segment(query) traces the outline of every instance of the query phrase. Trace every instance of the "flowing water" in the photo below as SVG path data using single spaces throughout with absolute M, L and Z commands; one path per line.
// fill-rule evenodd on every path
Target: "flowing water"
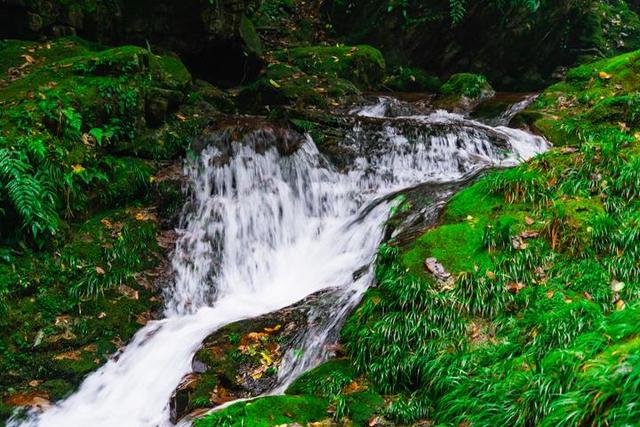
M 260 133 L 251 134 L 231 144 L 230 155 L 223 156 L 214 143 L 203 150 L 198 160 L 186 164 L 185 171 L 189 178 L 191 199 L 184 210 L 179 238 L 172 258 L 176 281 L 166 292 L 165 318 L 145 325 L 120 354 L 86 379 L 77 392 L 42 414 L 32 414 L 25 420 L 12 419 L 9 426 L 76 427 L 125 427 L 170 426 L 168 400 L 183 376 L 191 370 L 191 357 L 208 334 L 231 322 L 264 314 L 288 306 L 319 290 L 334 289 L 329 319 L 306 331 L 304 357 L 300 360 L 287 359 L 279 374 L 279 390 L 301 372 L 319 363 L 329 332 L 335 329 L 372 281 L 372 264 L 392 202 L 384 196 L 421 183 L 456 181 L 477 170 L 493 166 L 511 166 L 548 148 L 544 140 L 519 130 L 485 125 L 442 111 L 422 116 L 384 117 L 383 101 L 354 113 L 379 119 L 366 130 L 358 124 L 347 138 L 362 148 L 375 139 L 377 148 L 370 153 L 362 150 L 348 170 L 338 173 L 320 153 L 310 137 L 291 155 L 281 155 L 274 147 L 263 151 Z

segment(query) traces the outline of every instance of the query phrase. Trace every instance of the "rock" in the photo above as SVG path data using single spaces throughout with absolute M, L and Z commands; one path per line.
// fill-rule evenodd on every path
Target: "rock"
M 452 275 L 446 271 L 443 265 L 438 262 L 436 258 L 430 257 L 425 260 L 425 266 L 428 271 L 440 280 L 447 280 Z
M 447 82 L 442 86 L 440 90 L 442 97 L 438 101 L 438 106 L 451 110 L 465 111 L 470 111 L 484 101 L 494 96 L 495 92 L 484 75 L 465 73 L 459 73 L 451 76 Z
M 206 338 L 192 360 L 192 372 L 185 377 L 173 394 L 170 401 L 171 418 L 174 423 L 198 408 L 207 407 L 212 408 L 232 400 L 257 396 L 272 389 L 277 382 L 277 373 L 287 352 L 296 348 L 312 321 L 312 312 L 323 304 L 333 294 L 329 290 L 318 292 L 291 306 L 256 318 L 240 321 L 223 327 Z
M 341 78 L 351 81 L 362 90 L 374 89 L 381 83 L 384 76 L 386 67 L 384 58 L 379 50 L 371 46 L 364 45 L 356 46 L 314 46 L 285 49 L 275 52 L 273 57 L 280 61 L 287 62 L 305 72 L 314 75 L 322 75 Z
M 238 116 L 229 116 L 204 130 L 201 137 L 194 141 L 191 148 L 198 153 L 207 146 L 214 145 L 221 151 L 215 161 L 226 162 L 233 152 L 233 143 L 237 142 L 251 146 L 259 153 L 263 153 L 274 146 L 281 155 L 290 155 L 296 152 L 305 141 L 304 136 L 283 123 L 279 123 L 258 117 Z

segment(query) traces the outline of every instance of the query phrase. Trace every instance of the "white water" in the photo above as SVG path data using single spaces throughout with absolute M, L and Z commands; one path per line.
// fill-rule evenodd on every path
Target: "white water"
M 294 155 L 283 157 L 273 148 L 260 155 L 253 150 L 251 138 L 233 145 L 233 157 L 225 164 L 220 164 L 218 151 L 211 147 L 204 150 L 198 162 L 184 167 L 191 181 L 193 199 L 184 215 L 182 232 L 174 254 L 175 283 L 166 293 L 166 319 L 151 322 L 140 330 L 122 353 L 86 379 L 78 391 L 43 414 L 33 414 L 25 421 L 11 420 L 9 426 L 76 427 L 141 427 L 170 425 L 168 401 L 179 381 L 191 368 L 191 357 L 205 337 L 225 324 L 273 311 L 296 302 L 319 290 L 336 287 L 340 292 L 331 327 L 355 304 L 372 279 L 370 269 L 354 282 L 352 273 L 373 262 L 389 209 L 389 203 L 377 203 L 373 209 L 363 211 L 371 202 L 390 192 L 423 182 L 457 180 L 468 172 L 489 165 L 511 165 L 547 148 L 545 141 L 524 132 L 506 128 L 491 128 L 441 111 L 431 116 L 413 117 L 417 126 L 427 126 L 431 123 L 465 123 L 473 125 L 474 131 L 459 130 L 434 137 L 408 138 L 390 122 L 380 128 L 386 144 L 382 153 L 374 159 L 359 158 L 349 173 L 341 174 L 329 167 L 310 138 Z M 314 330 L 307 342 L 305 369 L 311 366 L 321 349 L 327 331 Z M 512 148 L 509 153 L 494 149 L 482 134 L 483 128 L 507 137 Z M 368 138 L 356 129 L 353 138 Z

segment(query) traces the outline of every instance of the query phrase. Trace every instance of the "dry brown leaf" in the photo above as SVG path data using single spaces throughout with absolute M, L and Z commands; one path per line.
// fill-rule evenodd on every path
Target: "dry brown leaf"
M 58 361 L 65 360 L 73 360 L 75 361 L 80 360 L 80 351 L 69 351 L 67 352 L 61 353 L 55 356 L 54 355 L 54 360 Z
M 520 282 L 508 282 L 507 287 L 508 291 L 513 294 L 517 294 L 523 289 L 527 286 Z
M 267 333 L 272 333 L 277 331 L 281 329 L 282 327 L 282 325 L 280 323 L 272 328 L 267 327 L 263 330 Z

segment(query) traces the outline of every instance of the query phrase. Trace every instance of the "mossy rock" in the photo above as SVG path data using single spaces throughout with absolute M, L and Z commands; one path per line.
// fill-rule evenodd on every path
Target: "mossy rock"
M 308 74 L 293 66 L 281 63 L 275 63 L 268 66 L 263 76 L 253 83 L 243 88 L 238 96 L 238 104 L 242 107 L 249 109 L 256 109 L 256 106 L 275 105 L 297 105 L 303 107 L 311 106 L 326 108 L 332 105 L 336 106 L 347 98 L 359 95 L 360 91 L 349 81 L 338 77 L 330 77 L 326 75 L 314 75 Z
M 438 105 L 450 108 L 467 110 L 471 109 L 479 104 L 483 101 L 495 95 L 495 92 L 485 76 L 479 74 L 465 73 L 459 73 L 451 76 L 447 82 L 440 88 L 442 98 L 438 100 Z
M 276 383 L 278 378 L 277 374 L 287 352 L 293 351 L 302 333 L 308 326 L 310 312 L 319 304 L 321 298 L 327 296 L 327 292 L 319 292 L 292 306 L 256 318 L 239 321 L 226 326 L 207 337 L 193 358 L 192 365 L 193 372 L 185 377 L 172 396 L 170 403 L 172 421 L 176 422 L 192 411 L 203 408 L 213 408 L 231 400 L 254 397 L 269 391 Z
M 243 15 L 240 20 L 239 27 L 239 32 L 240 36 L 244 42 L 245 46 L 249 53 L 259 56 L 263 55 L 263 49 L 262 42 L 251 20 L 250 20 L 245 16 Z
M 385 79 L 383 85 L 384 87 L 394 91 L 405 92 L 425 92 L 436 93 L 440 90 L 442 83 L 438 77 L 430 74 L 420 68 L 406 67 L 399 67 L 389 76 Z
M 288 63 L 311 75 L 338 77 L 350 81 L 362 90 L 376 89 L 384 78 L 386 65 L 384 58 L 379 50 L 367 45 L 359 45 L 357 46 L 316 46 L 291 48 L 274 52 L 273 57 L 279 61 Z
M 555 145 L 575 145 L 580 143 L 580 135 L 592 134 L 597 128 L 602 132 L 605 128 L 614 129 L 620 122 L 628 126 L 637 126 L 639 101 L 636 93 L 640 88 L 640 50 L 626 54 L 601 60 L 574 68 L 568 71 L 564 82 L 558 83 L 546 89 L 534 103 L 514 119 L 519 122 L 543 134 Z

